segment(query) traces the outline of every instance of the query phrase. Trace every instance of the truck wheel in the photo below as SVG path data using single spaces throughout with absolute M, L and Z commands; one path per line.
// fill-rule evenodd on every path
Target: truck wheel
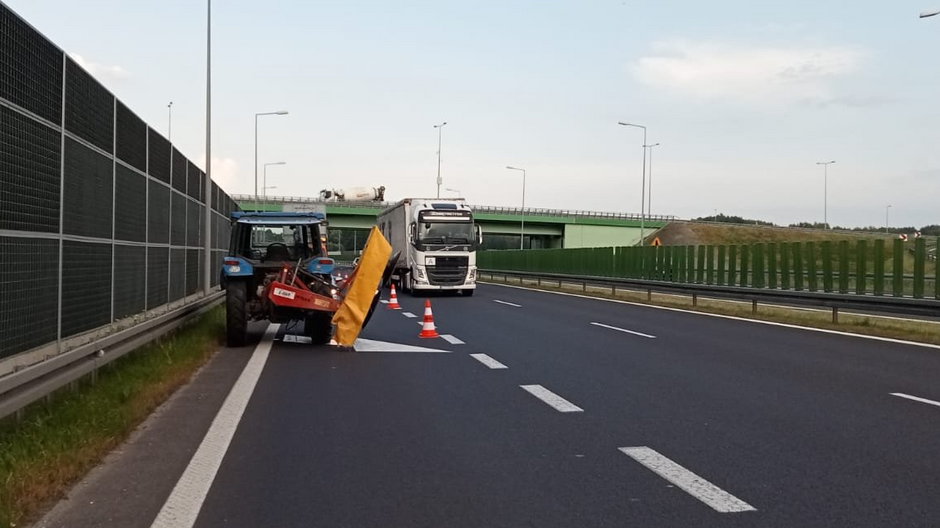
M 227 286 L 226 291 L 226 321 L 227 341 L 228 347 L 240 347 L 245 345 L 247 328 L 247 286 L 245 281 L 231 281 Z
M 326 312 L 315 312 L 308 314 L 305 318 L 305 334 L 312 339 L 313 344 L 326 344 L 330 342 L 332 331 L 332 313 Z

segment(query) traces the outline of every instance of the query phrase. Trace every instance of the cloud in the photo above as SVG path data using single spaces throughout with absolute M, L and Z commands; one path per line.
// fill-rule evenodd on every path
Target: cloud
M 701 42 L 676 40 L 653 44 L 654 52 L 637 60 L 632 66 L 633 73 L 638 80 L 650 86 L 701 99 L 724 99 L 754 102 L 815 102 L 835 100 L 832 93 L 835 80 L 858 71 L 865 58 L 863 51 L 845 47 L 757 47 L 705 41 Z
M 226 157 L 224 158 L 212 157 L 211 178 L 224 190 L 231 195 L 238 181 L 239 168 L 237 163 L 234 159 Z M 205 167 L 205 153 L 199 156 L 199 166 Z
M 92 75 L 97 78 L 105 78 L 115 80 L 122 80 L 129 77 L 128 71 L 117 65 L 108 66 L 86 60 L 80 55 L 72 53 L 70 57 Z

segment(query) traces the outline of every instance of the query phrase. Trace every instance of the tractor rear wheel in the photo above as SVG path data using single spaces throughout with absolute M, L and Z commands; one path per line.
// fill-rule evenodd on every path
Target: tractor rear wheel
M 247 322 L 247 286 L 245 281 L 239 280 L 228 282 L 226 290 L 226 319 L 227 343 L 229 347 L 239 347 L 244 346 L 246 342 Z
M 332 331 L 332 313 L 328 312 L 321 312 L 317 311 L 308 314 L 305 318 L 305 334 L 311 338 L 313 344 L 326 344 L 330 342 Z

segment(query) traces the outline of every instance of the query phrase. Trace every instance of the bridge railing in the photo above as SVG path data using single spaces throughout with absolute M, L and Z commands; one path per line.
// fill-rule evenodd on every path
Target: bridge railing
M 535 216 L 573 217 L 588 218 L 597 218 L 631 220 L 640 221 L 641 215 L 637 213 L 629 213 L 547 208 L 530 208 L 476 205 L 469 205 L 476 213 L 505 214 Z M 256 199 L 253 195 L 238 194 L 231 197 L 239 204 L 257 204 L 272 205 L 284 203 L 295 203 L 318 204 L 352 208 L 383 209 L 395 204 L 397 202 L 368 202 L 346 201 L 333 201 L 310 197 L 282 196 L 260 196 Z M 646 215 L 645 220 L 653 222 L 663 222 L 676 220 L 676 216 L 666 215 Z

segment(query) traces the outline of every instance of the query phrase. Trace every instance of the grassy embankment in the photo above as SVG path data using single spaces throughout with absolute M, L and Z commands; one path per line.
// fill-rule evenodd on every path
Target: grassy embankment
M 17 526 L 34 520 L 40 512 L 62 496 L 71 486 L 113 449 L 122 443 L 134 429 L 176 390 L 188 381 L 219 347 L 224 330 L 224 308 L 215 308 L 196 321 L 163 338 L 117 360 L 100 370 L 96 382 L 82 381 L 75 390 L 63 390 L 45 402 L 35 404 L 25 410 L 19 420 L 12 417 L 0 422 L 0 527 Z

